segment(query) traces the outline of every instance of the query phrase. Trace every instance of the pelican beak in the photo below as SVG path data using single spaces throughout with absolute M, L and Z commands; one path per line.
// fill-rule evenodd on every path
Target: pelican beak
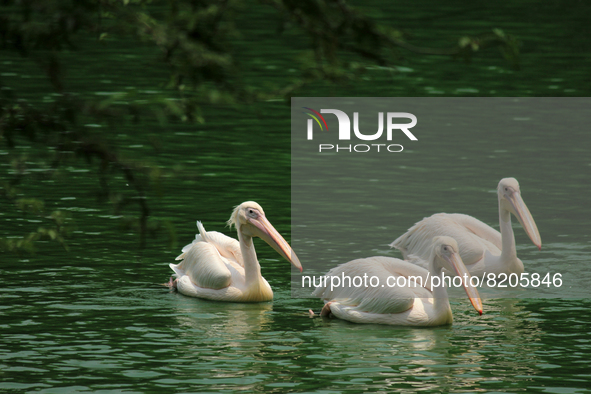
M 258 229 L 257 235 L 267 243 L 301 272 L 304 270 L 298 258 L 288 243 L 277 231 L 267 219 L 262 214 L 256 219 L 249 218 L 248 221 Z
M 531 240 L 540 250 L 542 245 L 541 238 L 538 230 L 534 220 L 530 212 L 524 202 L 519 192 L 514 192 L 507 198 L 510 203 L 515 215 Z
M 468 270 L 465 266 L 458 252 L 453 254 L 445 258 L 448 262 L 453 268 L 456 274 L 462 278 L 463 286 L 469 298 L 472 305 L 477 312 L 482 315 L 483 311 L 483 307 L 480 296 L 476 288 L 472 286 L 470 279 L 471 275 Z

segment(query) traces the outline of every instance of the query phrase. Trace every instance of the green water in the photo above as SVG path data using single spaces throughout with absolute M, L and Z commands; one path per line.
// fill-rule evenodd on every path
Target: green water
M 14 176 L 11 160 L 25 154 L 29 175 L 19 187 L 29 196 L 44 197 L 47 210 L 60 209 L 70 212 L 76 226 L 65 251 L 57 243 L 39 241 L 35 255 L 1 255 L 0 269 L 0 391 L 11 392 L 317 392 L 533 392 L 574 393 L 587 391 L 591 380 L 591 299 L 493 299 L 485 301 L 485 314 L 479 317 L 464 298 L 453 299 L 454 324 L 448 328 L 414 329 L 310 319 L 305 311 L 321 307 L 319 300 L 291 298 L 290 266 L 263 242 L 255 241 L 263 274 L 275 291 L 274 302 L 259 304 L 217 303 L 188 298 L 160 286 L 172 274 L 168 266 L 196 233 L 195 220 L 202 220 L 206 229 L 234 234 L 223 226 L 233 206 L 251 198 L 261 204 L 276 229 L 290 241 L 290 109 L 284 102 L 267 102 L 248 105 L 207 109 L 206 125 L 161 124 L 147 119 L 138 124 L 124 124 L 109 132 L 127 157 L 145 161 L 164 172 L 148 197 L 154 220 L 174 226 L 174 234 L 162 229 L 149 238 L 147 248 L 140 251 L 137 233 L 120 227 L 120 213 L 97 201 L 97 167 L 74 161 L 50 178 L 38 170 L 38 147 L 21 140 L 12 151 L 0 145 L 0 181 Z M 363 5 L 374 16 L 416 33 L 417 40 L 435 36 L 443 46 L 446 37 L 481 31 L 493 24 L 522 38 L 522 71 L 510 71 L 496 53 L 484 53 L 467 66 L 444 57 L 425 58 L 409 54 L 397 70 L 374 68 L 359 82 L 330 87 L 321 84 L 303 89 L 299 96 L 589 96 L 589 6 L 580 2 L 522 1 L 507 5 L 454 2 L 439 10 L 409 2 L 384 6 Z M 553 266 L 583 274 L 589 265 L 589 138 L 586 130 L 563 130 L 557 125 L 556 135 L 540 137 L 532 133 L 530 151 L 511 154 L 512 144 L 498 142 L 488 160 L 503 160 L 503 172 L 477 172 L 468 164 L 459 165 L 473 182 L 462 188 L 460 197 L 444 183 L 459 179 L 436 170 L 419 172 L 425 183 L 415 182 L 416 173 L 395 169 L 396 181 L 410 181 L 413 187 L 393 197 L 393 204 L 405 207 L 389 213 L 387 242 L 424 215 L 449 209 L 470 213 L 497 227 L 494 189 L 501 176 L 514 176 L 521 180 L 523 195 L 540 229 L 544 247 L 539 253 L 517 225 L 515 229 L 519 254 L 528 269 Z M 145 96 L 159 90 L 166 71 L 144 57 L 149 49 L 120 43 L 70 54 L 71 89 L 91 96 L 135 87 Z M 284 77 L 295 54 L 259 32 L 257 23 L 274 23 L 258 14 L 243 40 L 258 36 L 258 44 L 244 47 L 246 60 L 264 65 L 257 72 L 272 79 Z M 30 100 L 50 101 L 53 97 L 33 64 L 4 52 L 0 61 L 2 84 L 23 89 Z M 18 215 L 0 199 L 0 237 L 22 236 L 38 226 L 35 215 Z M 455 152 L 475 150 L 466 157 L 480 159 L 490 142 L 477 135 L 462 146 L 442 144 L 443 159 Z M 126 194 L 124 180 L 116 177 L 110 186 Z M 390 253 L 381 241 L 366 251 Z M 425 168 L 437 168 L 433 157 L 424 163 Z M 430 184 L 443 191 L 435 195 Z

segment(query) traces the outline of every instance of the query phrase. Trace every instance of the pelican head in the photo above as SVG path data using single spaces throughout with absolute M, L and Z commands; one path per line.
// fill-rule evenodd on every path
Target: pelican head
M 461 259 L 458 245 L 455 239 L 447 236 L 438 236 L 433 238 L 433 248 L 431 260 L 438 272 L 441 268 L 445 268 L 450 272 L 455 273 L 462 278 L 463 286 L 474 308 L 481 316 L 483 312 L 482 303 L 477 289 L 470 282 L 471 275 Z
M 253 237 L 258 237 L 262 239 L 293 265 L 302 272 L 302 267 L 298 258 L 290 246 L 271 224 L 267 219 L 262 208 L 258 203 L 251 201 L 247 201 L 235 207 L 230 218 L 227 223 L 231 227 L 233 224 L 239 232 L 246 236 Z
M 542 244 L 540 235 L 534 220 L 530 212 L 522 199 L 518 181 L 514 178 L 504 178 L 500 181 L 497 189 L 500 207 L 516 216 L 518 220 L 533 243 L 540 249 Z

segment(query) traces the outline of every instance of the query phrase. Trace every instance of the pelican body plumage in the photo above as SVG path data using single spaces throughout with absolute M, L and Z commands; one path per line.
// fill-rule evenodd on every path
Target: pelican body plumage
M 273 300 L 273 292 L 269 284 L 261 274 L 261 268 L 254 249 L 253 237 L 260 237 L 301 272 L 302 266 L 289 244 L 275 229 L 267 219 L 261 206 L 254 201 L 248 201 L 236 206 L 227 224 L 236 226 L 238 240 L 234 239 L 215 231 L 206 232 L 200 221 L 196 222 L 199 232 L 192 243 L 185 246 L 176 260 L 183 260 L 177 264 L 169 264 L 177 279 L 169 281 L 169 286 L 176 289 L 183 295 L 219 301 L 244 302 L 260 302 Z
M 334 288 L 327 284 L 317 287 L 312 294 L 321 298 L 325 303 L 321 316 L 331 315 L 350 322 L 413 326 L 438 326 L 452 323 L 453 317 L 446 289 L 442 282 L 439 286 L 431 286 L 430 277 L 441 276 L 443 267 L 465 278 L 462 284 L 474 308 L 482 315 L 482 304 L 478 292 L 469 281 L 470 276 L 460 257 L 457 242 L 452 238 L 443 236 L 432 239 L 428 270 L 396 258 L 379 256 L 355 260 L 339 265 L 328 272 L 326 276 L 356 276 L 379 277 L 379 283 L 376 287 L 372 285 L 352 286 L 341 286 Z M 394 283 L 403 283 L 403 286 L 390 286 Z M 405 277 L 405 281 L 398 281 L 398 277 Z
M 511 214 L 515 215 L 533 243 L 540 249 L 542 244 L 539 232 L 532 216 L 521 196 L 519 184 L 515 178 L 504 178 L 499 182 L 497 190 L 499 211 L 500 232 L 471 216 L 463 214 L 456 214 L 438 213 L 419 221 L 404 234 L 392 242 L 390 246 L 399 249 L 402 253 L 404 259 L 423 267 L 427 266 L 430 253 L 430 243 L 434 236 L 450 236 L 457 241 L 462 259 L 471 274 L 477 276 L 492 273 L 497 275 L 504 273 L 508 275 L 512 273 L 520 274 L 524 272 L 524 266 L 522 262 L 517 256 L 514 234 L 511 224 Z

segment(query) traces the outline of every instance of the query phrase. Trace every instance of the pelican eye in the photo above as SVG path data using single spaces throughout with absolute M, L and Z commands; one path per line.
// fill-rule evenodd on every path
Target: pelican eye
M 508 188 L 506 186 L 504 190 L 507 192 L 508 190 Z

